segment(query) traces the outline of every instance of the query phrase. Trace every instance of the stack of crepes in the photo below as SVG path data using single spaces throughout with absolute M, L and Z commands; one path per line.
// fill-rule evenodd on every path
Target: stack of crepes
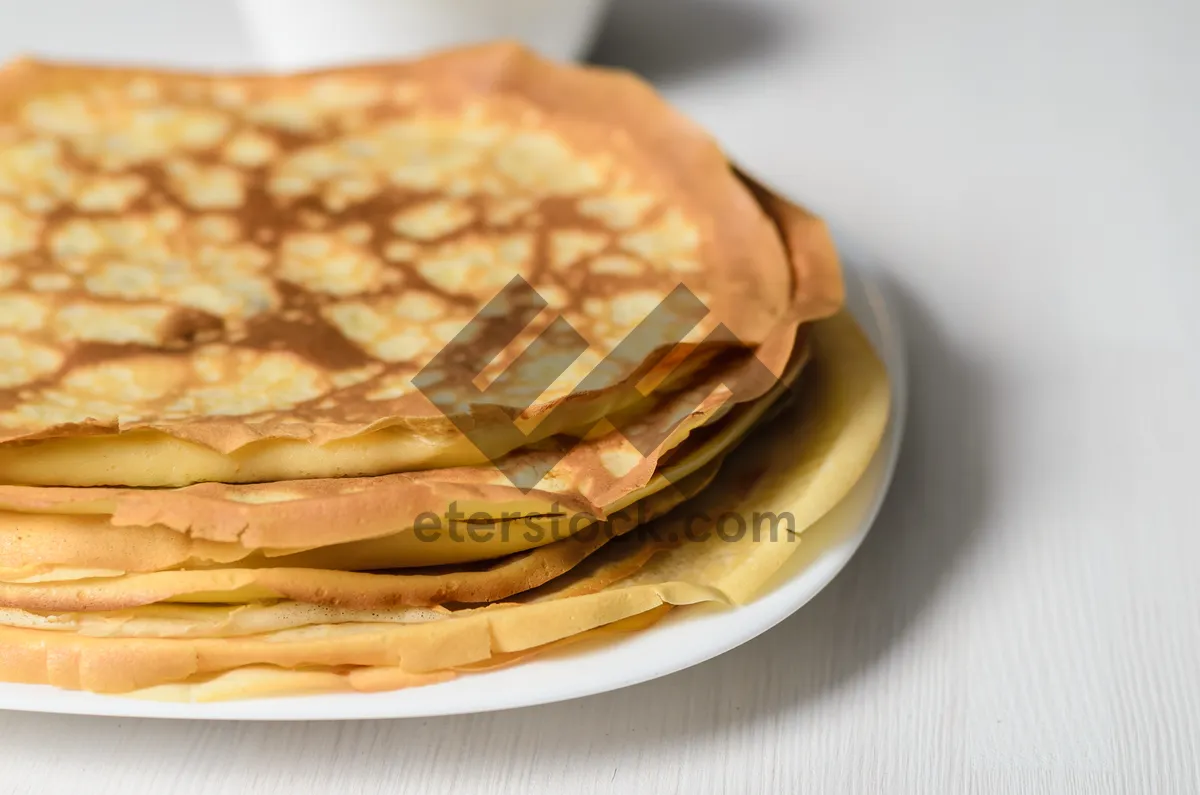
M 151 698 L 206 700 L 305 692 L 396 690 L 512 663 L 583 637 L 647 629 L 675 605 L 747 602 L 796 549 L 796 537 L 837 503 L 866 469 L 887 424 L 889 392 L 884 368 L 845 312 L 839 263 L 823 224 L 732 167 L 711 139 L 630 74 L 547 62 L 512 44 L 440 52 L 421 60 L 288 76 L 202 75 L 15 61 L 0 72 L 0 679 Z

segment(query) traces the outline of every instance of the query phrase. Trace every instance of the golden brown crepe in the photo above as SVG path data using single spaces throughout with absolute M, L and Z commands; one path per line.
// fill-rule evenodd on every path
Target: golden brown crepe
M 497 558 L 557 541 L 634 506 L 639 517 L 647 512 L 641 506 L 671 484 L 682 487 L 686 479 L 726 454 L 786 394 L 808 358 L 805 344 L 782 381 L 764 399 L 735 407 L 719 421 L 669 451 L 675 455 L 668 463 L 652 471 L 657 457 L 632 456 L 633 468 L 618 481 L 589 478 L 570 490 L 572 471 L 587 472 L 586 462 L 613 463 L 629 441 L 621 434 L 602 439 L 599 453 L 587 441 L 571 452 L 545 485 L 565 489 L 522 496 L 512 485 L 467 491 L 456 484 L 469 483 L 472 473 L 435 471 L 358 480 L 295 481 L 281 487 L 204 484 L 177 490 L 83 489 L 0 486 L 0 536 L 0 582 L 43 582 L 117 576 L 126 573 L 236 566 L 339 569 L 359 571 L 461 563 Z M 414 500 L 415 481 L 428 491 Z M 680 430 L 690 431 L 691 419 Z
M 574 590 L 596 573 L 584 565 L 530 594 L 520 603 L 502 603 L 423 620 L 409 611 L 369 622 L 323 623 L 316 613 L 311 624 L 238 637 L 180 637 L 163 622 L 156 638 L 153 612 L 143 614 L 137 637 L 101 637 L 21 627 L 0 627 L 0 678 L 106 692 L 141 692 L 154 698 L 239 697 L 302 690 L 319 680 L 322 688 L 373 689 L 442 681 L 454 671 L 503 661 L 623 620 L 660 615 L 663 606 L 710 602 L 739 605 L 749 600 L 795 551 L 797 536 L 830 511 L 858 481 L 878 447 L 889 417 L 890 395 L 886 371 L 851 319 L 842 315 L 813 326 L 813 357 L 805 398 L 731 456 L 724 473 L 694 501 L 638 534 L 615 540 L 596 555 L 613 554 L 611 562 L 596 558 L 594 568 L 620 564 L 622 557 L 609 547 L 656 540 L 669 546 L 639 570 L 596 592 Z M 759 516 L 791 517 L 777 532 L 716 532 L 732 517 L 741 517 L 742 527 L 752 530 Z M 228 607 L 227 611 L 253 615 L 255 608 Z M 263 605 L 258 610 L 278 610 L 278 605 Z M 164 691 L 148 689 L 183 683 Z
M 488 559 L 549 543 L 650 495 L 714 460 L 744 435 L 802 371 L 808 348 L 802 343 L 783 379 L 761 400 L 732 407 L 717 394 L 702 397 L 720 384 L 717 379 L 672 397 L 657 411 L 618 431 L 578 444 L 544 476 L 540 488 L 525 495 L 491 466 L 418 472 L 359 479 L 336 479 L 248 485 L 205 484 L 166 490 L 0 486 L 0 580 L 76 578 L 96 569 L 142 571 L 232 563 L 259 552 L 273 564 L 359 569 L 435 565 Z M 708 417 L 724 417 L 693 444 L 687 436 Z M 657 450 L 644 457 L 635 445 L 665 437 Z M 656 464 L 667 450 L 681 453 L 660 472 Z M 518 453 L 537 469 L 543 452 Z M 486 522 L 488 517 L 532 517 L 513 522 Z M 514 523 L 540 532 L 510 532 Z M 471 534 L 462 533 L 464 520 L 474 521 Z
M 207 75 L 18 61 L 0 70 L 0 679 L 183 701 L 419 686 L 512 664 L 569 645 L 647 629 L 678 605 L 745 603 L 789 557 L 800 534 L 827 513 L 860 478 L 883 436 L 890 406 L 886 371 L 842 306 L 842 274 L 825 225 L 731 165 L 711 139 L 630 74 L 548 62 L 515 45 L 465 47 L 412 61 L 282 76 Z
M 491 45 L 457 50 L 412 62 L 280 77 L 210 76 L 17 62 L 0 71 L 0 470 L 0 482 L 53 486 L 175 486 L 198 482 L 262 482 L 367 475 L 482 463 L 484 456 L 451 419 L 481 431 L 507 428 L 515 411 L 530 441 L 585 429 L 639 397 L 631 386 L 658 365 L 653 383 L 685 352 L 664 328 L 661 343 L 609 356 L 640 320 L 682 283 L 712 311 L 686 340 L 693 346 L 721 322 L 778 376 L 789 358 L 798 326 L 836 311 L 843 295 L 830 237 L 818 220 L 738 176 L 712 140 L 631 75 L 547 62 L 516 46 Z M 411 380 L 506 285 L 519 274 L 550 304 L 482 373 L 507 389 L 474 398 L 451 389 L 450 419 Z M 589 348 L 541 393 L 569 346 L 570 334 L 549 335 L 533 357 L 520 353 L 558 315 L 576 329 Z M 483 323 L 470 343 L 491 353 L 508 318 Z M 525 444 L 519 433 L 505 449 Z
M 0 582 L 0 607 L 46 612 L 109 611 L 164 602 L 238 604 L 284 599 L 310 604 L 364 610 L 402 606 L 432 607 L 449 603 L 493 603 L 546 583 L 565 573 L 612 540 L 663 514 L 699 493 L 716 475 L 718 460 L 680 482 L 647 498 L 634 509 L 616 512 L 607 521 L 538 547 L 504 557 L 482 568 L 451 566 L 385 573 L 369 573 L 335 570 L 315 550 L 310 559 L 325 564 L 325 568 L 298 568 L 293 560 L 249 569 L 241 561 L 233 568 L 165 569 L 144 573 L 110 576 L 103 572 L 90 572 L 82 577 L 64 577 L 58 582 L 35 577 L 22 582 Z
M 303 669 L 286 669 L 273 666 L 248 666 L 215 675 L 202 674 L 174 684 L 160 685 L 125 694 L 135 698 L 160 701 L 211 702 L 244 698 L 249 694 L 259 697 L 343 692 L 349 689 L 361 693 L 390 691 L 451 681 L 458 673 L 478 673 L 512 666 L 535 657 L 569 648 L 577 648 L 588 643 L 599 644 L 620 635 L 645 630 L 661 620 L 672 607 L 665 605 L 642 614 L 521 652 L 495 654 L 485 662 L 457 666 L 452 670 L 415 674 L 393 666 L 331 667 L 310 666 Z

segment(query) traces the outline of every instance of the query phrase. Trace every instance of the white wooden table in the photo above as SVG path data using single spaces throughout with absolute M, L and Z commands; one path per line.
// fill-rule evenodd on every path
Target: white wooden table
M 500 714 L 427 721 L 291 725 L 170 723 L 0 713 L 0 791 L 49 793 L 262 793 L 598 792 L 1015 793 L 1194 793 L 1200 791 L 1200 516 L 1193 460 L 1200 444 L 1200 5 L 1194 0 L 739 0 L 623 0 L 600 52 L 644 71 L 675 101 L 718 134 L 734 156 L 827 216 L 843 236 L 849 255 L 887 270 L 902 303 L 913 354 L 913 409 L 899 479 L 875 531 L 851 566 L 814 602 L 768 635 L 710 663 L 657 682 L 577 702 Z M 64 0 L 0 1 L 0 54 L 8 55 L 51 31 L 56 45 L 119 54 L 131 31 L 74 25 Z M 176 29 L 164 51 L 243 46 L 210 35 L 220 21 L 190 2 L 148 3 L 147 36 Z

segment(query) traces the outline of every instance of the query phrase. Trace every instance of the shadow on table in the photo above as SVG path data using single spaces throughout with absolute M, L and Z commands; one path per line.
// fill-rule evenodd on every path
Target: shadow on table
M 779 39 L 772 9 L 751 5 L 735 0 L 615 0 L 589 59 L 595 64 L 631 69 L 652 81 L 667 80 L 700 71 L 718 68 L 774 46 Z
M 498 713 L 428 720 L 232 725 L 136 720 L 110 720 L 34 715 L 0 715 L 0 727 L 23 738 L 26 748 L 73 748 L 83 766 L 101 765 L 135 771 L 152 759 L 157 767 L 178 777 L 211 776 L 214 763 L 231 773 L 230 782 L 251 782 L 268 775 L 282 787 L 289 782 L 342 791 L 379 791 L 406 782 L 412 770 L 451 772 L 465 785 L 494 783 L 498 777 L 559 776 L 565 770 L 625 778 L 630 760 L 648 755 L 669 766 L 682 760 L 688 748 L 717 748 L 732 736 L 770 729 L 775 715 L 814 708 L 899 649 L 921 614 L 937 602 L 941 585 L 974 541 L 987 510 L 988 452 L 996 448 L 985 376 L 957 350 L 948 332 L 935 326 L 917 298 L 891 286 L 907 336 L 912 393 L 906 433 L 896 478 L 872 532 L 848 567 L 811 603 L 767 634 L 712 661 L 655 682 L 561 704 Z
M 988 508 L 989 452 L 997 448 L 985 375 L 955 347 L 951 334 L 937 327 L 916 298 L 892 283 L 886 286 L 899 311 L 907 337 L 911 392 L 907 427 L 895 480 L 873 529 L 853 560 L 828 588 L 794 616 L 756 640 L 694 669 L 617 693 L 543 709 L 549 723 L 553 711 L 572 710 L 575 722 L 584 722 L 601 699 L 612 699 L 605 711 L 628 712 L 627 725 L 663 726 L 662 714 L 676 715 L 678 735 L 587 737 L 594 754 L 596 743 L 636 743 L 644 749 L 660 742 L 671 746 L 693 742 L 701 735 L 718 735 L 781 712 L 791 712 L 828 697 L 892 652 L 912 626 L 937 599 L 941 584 L 976 540 Z M 571 755 L 571 738 L 552 743 L 565 756 Z M 553 719 L 557 732 L 571 725 L 571 721 Z M 496 715 L 497 726 L 510 718 Z

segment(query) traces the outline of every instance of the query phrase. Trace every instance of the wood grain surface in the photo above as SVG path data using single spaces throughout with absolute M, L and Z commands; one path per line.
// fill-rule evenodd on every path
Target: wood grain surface
M 1193 0 L 774 0 L 624 0 L 617 4 L 598 57 L 637 68 L 723 140 L 733 157 L 831 219 L 851 258 L 885 270 L 901 305 L 913 355 L 913 408 L 898 479 L 875 530 L 855 560 L 815 601 L 769 634 L 716 660 L 657 682 L 575 702 L 505 713 L 437 720 L 312 724 L 200 724 L 0 713 L 0 791 L 43 793 L 434 793 L 752 792 L 773 793 L 1200 793 L 1200 513 L 1193 460 L 1200 446 L 1200 127 L 1200 5 Z M 0 0 L 0 55 L 35 49 L 63 55 L 115 55 L 136 35 L 177 36 L 168 49 L 239 59 L 245 44 L 222 38 L 225 11 L 180 11 L 181 30 L 150 0 L 105 3 L 113 13 L 71 26 L 85 0 Z

